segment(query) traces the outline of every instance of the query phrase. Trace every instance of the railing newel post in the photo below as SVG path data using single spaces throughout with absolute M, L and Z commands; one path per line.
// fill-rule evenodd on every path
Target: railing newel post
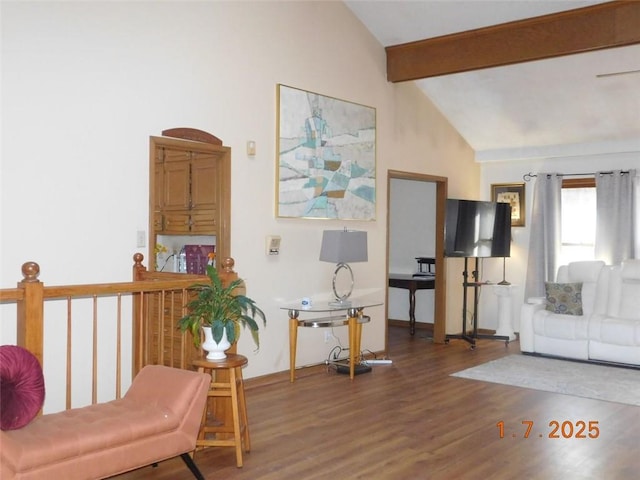
M 17 301 L 17 345 L 27 349 L 34 354 L 42 366 L 43 364 L 44 322 L 44 284 L 38 280 L 40 272 L 40 268 L 37 262 L 25 262 L 22 266 L 23 279 L 16 286 L 24 292 L 22 299 Z
M 143 319 L 145 315 L 145 307 L 144 300 L 145 294 L 141 292 L 138 294 L 133 293 L 133 300 L 132 304 L 133 310 L 133 317 L 132 362 L 132 377 L 133 379 L 144 365 L 143 351 Z M 138 252 L 134 254 L 133 258 L 134 262 L 133 269 L 133 282 L 143 280 L 143 276 L 147 272 L 147 268 L 143 265 L 144 255 Z

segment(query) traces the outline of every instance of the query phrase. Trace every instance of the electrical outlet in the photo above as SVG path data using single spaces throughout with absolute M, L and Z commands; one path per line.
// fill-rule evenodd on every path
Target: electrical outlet
M 327 331 L 325 331 L 324 334 L 324 342 L 327 343 L 331 340 L 332 334 L 331 336 L 331 332 Z

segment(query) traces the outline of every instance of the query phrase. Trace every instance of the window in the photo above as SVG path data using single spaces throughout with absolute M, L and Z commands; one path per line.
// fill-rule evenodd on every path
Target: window
M 584 179 L 569 179 L 563 180 L 561 198 L 561 216 L 562 220 L 561 231 L 561 241 L 560 264 L 566 264 L 572 261 L 595 259 L 596 208 L 595 178 L 586 178 Z

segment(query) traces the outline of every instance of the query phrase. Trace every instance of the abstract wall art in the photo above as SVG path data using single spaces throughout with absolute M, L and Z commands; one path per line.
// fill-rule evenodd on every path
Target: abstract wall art
M 278 108 L 277 129 L 277 183 L 276 216 L 281 217 L 333 219 L 344 220 L 374 220 L 376 211 L 376 109 L 366 106 L 279 84 L 277 90 Z

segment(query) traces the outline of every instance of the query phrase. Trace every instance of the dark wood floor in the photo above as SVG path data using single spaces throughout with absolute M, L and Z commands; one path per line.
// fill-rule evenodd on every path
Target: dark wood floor
M 195 460 L 207 479 L 283 480 L 334 479 L 402 480 L 407 479 L 561 479 L 565 480 L 602 479 L 636 479 L 640 468 L 640 407 L 605 402 L 451 377 L 451 373 L 509 354 L 519 354 L 518 345 L 481 339 L 476 350 L 470 350 L 465 342 L 453 339 L 449 345 L 435 345 L 419 330 L 412 339 L 405 328 L 391 327 L 390 339 L 391 366 L 374 366 L 372 372 L 358 376 L 353 380 L 320 366 L 299 371 L 296 383 L 290 384 L 285 374 L 265 379 L 250 379 L 246 386 L 251 435 L 252 451 L 244 456 L 244 468 L 237 468 L 232 448 L 214 448 L 196 453 Z M 127 479 L 188 480 L 194 478 L 179 458 L 161 463 L 157 468 L 148 467 L 114 478 Z M 597 421 L 600 431 L 598 439 L 549 438 L 549 421 Z M 505 422 L 505 438 L 500 438 L 497 422 Z M 529 438 L 525 438 L 526 424 L 534 422 Z

